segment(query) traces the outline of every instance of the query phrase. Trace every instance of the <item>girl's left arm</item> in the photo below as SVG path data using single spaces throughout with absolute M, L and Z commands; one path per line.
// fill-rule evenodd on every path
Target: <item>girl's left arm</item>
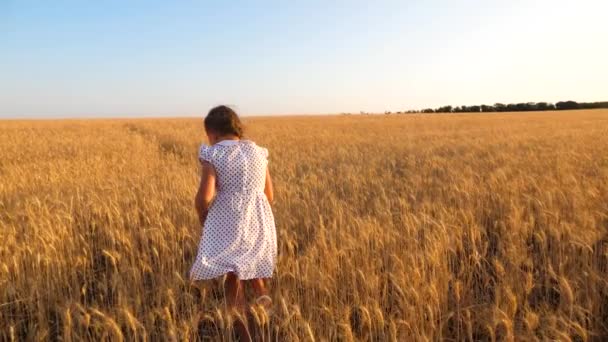
M 200 183 L 195 199 L 195 206 L 199 219 L 200 224 L 203 225 L 205 221 L 209 207 L 213 199 L 215 193 L 216 175 L 215 169 L 213 167 L 209 162 L 202 162 L 202 170 Z
M 274 199 L 274 195 L 272 182 L 269 170 L 267 167 L 266 172 L 265 183 L 264 192 L 266 196 L 269 203 L 272 204 Z

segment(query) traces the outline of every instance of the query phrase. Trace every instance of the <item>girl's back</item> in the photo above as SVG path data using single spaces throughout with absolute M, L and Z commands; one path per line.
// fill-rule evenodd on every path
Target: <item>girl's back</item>
M 200 150 L 199 159 L 210 162 L 215 169 L 217 176 L 217 196 L 237 193 L 241 193 L 245 194 L 250 193 L 263 192 L 265 184 L 268 150 L 258 146 L 253 142 L 248 140 L 223 140 L 212 146 L 203 145 Z

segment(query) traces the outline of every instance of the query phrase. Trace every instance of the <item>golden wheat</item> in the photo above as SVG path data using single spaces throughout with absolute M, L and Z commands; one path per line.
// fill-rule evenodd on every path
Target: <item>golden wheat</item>
M 270 149 L 270 166 L 276 189 L 275 213 L 279 239 L 279 260 L 271 286 L 276 308 L 271 316 L 255 310 L 249 320 L 264 340 L 474 340 L 547 339 L 602 340 L 608 333 L 608 110 L 524 114 L 297 117 L 245 119 L 248 136 Z M 192 287 L 186 278 L 201 234 L 192 203 L 198 179 L 197 148 L 204 138 L 201 119 L 136 119 L 120 120 L 5 121 L 0 124 L 0 340 L 162 340 L 232 340 L 232 316 L 225 314 L 219 282 Z

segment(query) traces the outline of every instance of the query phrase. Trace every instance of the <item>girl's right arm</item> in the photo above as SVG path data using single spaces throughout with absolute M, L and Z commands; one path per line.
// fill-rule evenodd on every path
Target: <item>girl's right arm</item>
M 266 174 L 265 185 L 264 192 L 269 202 L 271 205 L 274 199 L 272 182 L 269 170 L 267 167 Z
M 207 162 L 202 162 L 202 171 L 200 184 L 195 199 L 195 206 L 201 225 L 204 225 L 205 220 L 207 215 L 208 209 L 213 199 L 215 193 L 215 189 L 216 175 L 215 170 L 211 164 Z

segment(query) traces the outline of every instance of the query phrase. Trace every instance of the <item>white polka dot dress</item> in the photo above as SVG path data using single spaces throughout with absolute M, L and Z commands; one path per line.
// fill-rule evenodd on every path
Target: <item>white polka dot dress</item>
M 246 140 L 223 140 L 211 146 L 201 145 L 199 152 L 199 160 L 211 163 L 217 173 L 216 188 L 216 195 L 210 207 L 205 221 L 196 259 L 190 271 L 190 279 L 195 280 L 215 278 L 229 272 L 237 273 L 239 279 L 268 278 L 273 274 L 277 252 L 276 228 L 272 211 L 264 192 L 268 153 L 267 149 L 257 146 L 254 142 Z

